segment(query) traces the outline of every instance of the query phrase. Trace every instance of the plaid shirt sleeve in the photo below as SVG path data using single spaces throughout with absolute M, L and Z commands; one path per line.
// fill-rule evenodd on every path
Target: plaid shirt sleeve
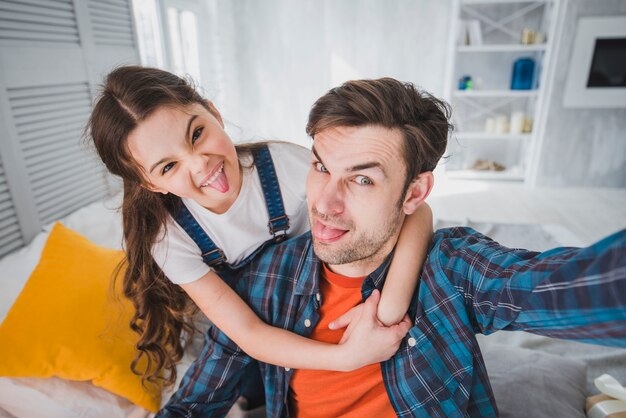
M 242 377 L 246 371 L 246 367 L 252 364 L 252 359 L 224 334 L 213 326 L 209 331 L 209 337 L 200 355 L 192 364 L 182 381 L 179 390 L 175 392 L 163 409 L 159 411 L 156 417 L 220 417 L 225 416 L 239 396 Z
M 488 334 L 498 330 L 522 330 L 552 337 L 626 347 L 626 229 L 618 232 L 586 248 L 559 248 L 540 253 L 524 250 L 507 248 L 468 228 L 454 228 L 447 231 L 436 250 L 436 258 L 440 268 L 464 298 L 475 331 Z

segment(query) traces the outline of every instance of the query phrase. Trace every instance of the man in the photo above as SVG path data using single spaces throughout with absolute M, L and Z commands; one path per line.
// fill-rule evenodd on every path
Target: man
M 626 346 L 626 231 L 621 231 L 586 249 L 558 249 L 543 253 L 506 248 L 468 228 L 437 230 L 408 314 L 414 324 L 392 359 L 347 373 L 285 369 L 261 363 L 266 390 L 268 416 L 439 416 L 497 416 L 497 409 L 475 334 L 503 330 L 524 330 L 555 337 Z M 311 232 L 267 250 L 233 286 L 261 317 L 269 323 L 322 341 L 338 341 L 342 332 L 328 330 L 328 322 L 381 288 L 402 220 L 423 202 L 433 185 L 432 171 L 445 149 L 449 126 L 447 105 L 437 99 L 393 79 L 351 81 L 322 96 L 311 109 L 307 131 L 313 138 L 312 167 L 306 183 Z M 241 377 L 253 361 L 214 327 L 207 345 L 163 414 L 194 416 L 224 415 L 237 397 Z

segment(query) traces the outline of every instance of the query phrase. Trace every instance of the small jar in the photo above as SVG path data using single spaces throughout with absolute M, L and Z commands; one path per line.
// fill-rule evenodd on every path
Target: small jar
M 525 28 L 522 30 L 521 39 L 521 43 L 526 45 L 530 44 L 534 44 L 536 41 L 536 32 L 533 30 L 529 28 Z

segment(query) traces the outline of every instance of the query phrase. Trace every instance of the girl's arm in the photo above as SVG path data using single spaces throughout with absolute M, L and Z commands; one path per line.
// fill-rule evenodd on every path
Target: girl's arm
M 390 327 L 384 327 L 376 320 L 376 306 L 379 297 L 376 291 L 365 303 L 363 310 L 348 339 L 341 344 L 330 344 L 311 340 L 280 328 L 270 326 L 257 317 L 251 309 L 215 272 L 211 271 L 198 280 L 181 286 L 210 320 L 250 356 L 258 360 L 275 365 L 297 369 L 317 369 L 341 371 L 349 371 L 366 365 L 380 362 L 388 359 L 395 353 L 401 340 L 406 334 L 410 326 L 408 319 Z
M 406 217 L 401 230 L 393 257 L 382 292 L 377 312 L 378 319 L 386 326 L 396 324 L 403 319 L 407 311 L 425 260 L 433 234 L 433 228 L 432 211 L 427 204 L 423 202 L 414 213 Z

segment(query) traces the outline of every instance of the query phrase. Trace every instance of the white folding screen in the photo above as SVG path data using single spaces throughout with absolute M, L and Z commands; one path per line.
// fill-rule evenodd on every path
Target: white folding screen
M 5 254 L 23 245 L 22 233 L 21 233 L 12 199 L 9 190 L 4 170 L 0 163 L 0 254 Z
M 9 89 L 8 94 L 22 154 L 33 198 L 39 219 L 44 223 L 52 221 L 83 205 L 85 201 L 92 201 L 103 196 L 105 185 L 99 167 L 95 162 L 92 154 L 84 152 L 80 139 L 90 110 L 91 98 L 87 83 L 43 86 L 32 88 Z
M 2 0 L 0 4 L 0 39 L 4 39 L 20 41 L 35 41 L 69 43 L 78 44 L 80 40 L 72 1 L 36 0 L 28 0 L 16 1 Z
M 112 0 L 105 2 L 98 0 L 89 0 L 89 12 L 93 33 L 94 41 L 96 45 L 124 46 L 133 48 L 135 44 L 135 38 L 132 20 L 132 8 L 128 0 Z
M 106 195 L 110 191 L 104 170 L 91 149 L 83 142 L 83 133 L 98 86 L 105 74 L 117 65 L 139 62 L 130 0 L 0 0 L 0 257 L 27 242 L 46 224 Z

